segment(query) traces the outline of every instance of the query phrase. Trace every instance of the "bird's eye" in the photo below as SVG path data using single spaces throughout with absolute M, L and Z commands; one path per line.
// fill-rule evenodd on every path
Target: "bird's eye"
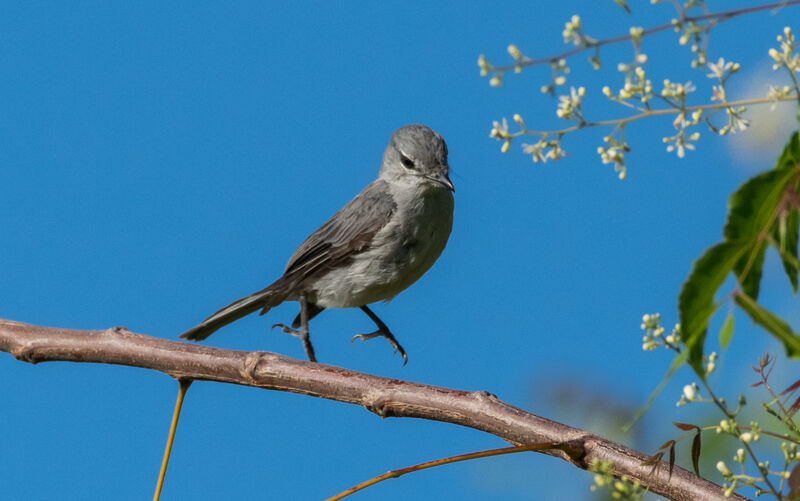
M 415 167 L 414 161 L 402 154 L 400 155 L 401 159 L 401 163 L 404 164 L 402 165 L 408 169 L 414 169 Z

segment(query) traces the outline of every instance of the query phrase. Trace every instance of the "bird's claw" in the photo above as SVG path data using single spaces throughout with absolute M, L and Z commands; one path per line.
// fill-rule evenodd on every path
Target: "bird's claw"
M 393 349 L 395 353 L 399 353 L 403 360 L 404 367 L 408 361 L 408 356 L 403 348 L 396 339 L 391 332 L 387 332 L 382 330 L 378 330 L 371 333 L 354 335 L 351 339 L 351 343 L 357 339 L 361 341 L 366 341 L 378 337 L 384 337 Z
M 276 323 L 272 325 L 272 329 L 279 327 L 283 333 L 285 333 L 301 339 L 304 337 L 304 332 L 298 329 L 294 329 L 281 323 Z

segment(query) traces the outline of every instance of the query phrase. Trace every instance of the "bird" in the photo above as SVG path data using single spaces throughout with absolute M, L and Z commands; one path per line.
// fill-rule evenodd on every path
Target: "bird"
M 383 155 L 378 177 L 308 237 L 291 256 L 282 275 L 266 288 L 237 300 L 217 311 L 198 325 L 179 335 L 182 339 L 201 341 L 222 327 L 259 310 L 261 316 L 284 301 L 298 301 L 300 310 L 290 327 L 279 322 L 271 326 L 300 339 L 309 362 L 317 360 L 309 334 L 309 321 L 327 308 L 360 308 L 378 327 L 373 333 L 353 335 L 351 341 L 383 337 L 403 359 L 403 366 L 409 361 L 406 352 L 387 326 L 368 305 L 381 301 L 387 302 L 414 283 L 428 271 L 444 250 L 452 230 L 454 207 L 454 186 L 449 176 L 448 151 L 444 138 L 427 126 L 412 123 L 397 129 L 391 136 Z

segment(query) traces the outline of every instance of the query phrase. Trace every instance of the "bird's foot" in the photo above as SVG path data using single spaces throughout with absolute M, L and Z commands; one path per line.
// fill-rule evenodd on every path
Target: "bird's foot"
M 291 335 L 300 339 L 303 339 L 304 337 L 308 337 L 307 333 L 300 329 L 294 329 L 284 324 L 280 323 L 276 323 L 272 325 L 272 329 L 279 327 L 282 332 Z
M 404 367 L 408 361 L 408 356 L 403 348 L 396 339 L 392 333 L 388 330 L 379 329 L 371 333 L 365 334 L 357 334 L 351 338 L 351 343 L 357 339 L 361 341 L 366 341 L 377 337 L 381 337 L 385 338 L 393 349 L 395 353 L 399 353 L 403 360 Z
M 308 331 L 303 329 L 295 329 L 280 323 L 272 324 L 272 328 L 280 327 L 281 331 L 298 338 L 301 340 L 308 359 L 312 362 L 317 362 L 313 346 L 311 343 Z

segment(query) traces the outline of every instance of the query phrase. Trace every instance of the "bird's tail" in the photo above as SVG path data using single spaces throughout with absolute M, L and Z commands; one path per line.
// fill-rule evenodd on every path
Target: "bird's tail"
M 269 309 L 281 303 L 286 299 L 287 293 L 280 285 L 279 281 L 262 290 L 235 301 L 216 312 L 199 324 L 178 336 L 183 339 L 198 341 L 203 340 L 222 327 L 260 309 L 262 314 L 266 313 Z

